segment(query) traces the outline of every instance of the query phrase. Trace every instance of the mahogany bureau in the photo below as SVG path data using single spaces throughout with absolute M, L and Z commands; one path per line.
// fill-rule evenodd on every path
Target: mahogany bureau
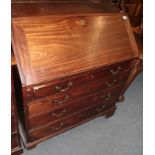
M 130 84 L 136 76 L 140 69 L 139 52 L 137 48 L 128 17 L 126 14 L 120 14 L 118 10 L 109 5 L 109 3 L 98 0 L 90 1 L 68 1 L 34 1 L 31 3 L 25 2 L 21 0 L 19 4 L 17 0 L 12 5 L 12 45 L 16 60 L 19 74 L 17 80 L 16 88 L 20 100 L 18 103 L 19 112 L 21 120 L 20 125 L 20 130 L 25 147 L 29 149 L 35 147 L 38 143 L 86 122 L 98 116 L 110 117 L 116 111 L 116 102 L 123 100 L 123 95 Z

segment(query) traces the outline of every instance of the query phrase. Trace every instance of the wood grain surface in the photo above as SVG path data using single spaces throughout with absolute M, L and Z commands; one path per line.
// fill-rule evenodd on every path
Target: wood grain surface
M 12 9 L 12 17 L 19 17 L 36 16 L 55 15 L 77 15 L 82 14 L 80 15 L 93 14 L 112 13 L 120 12 L 119 11 L 119 9 L 111 5 L 111 4 L 110 0 L 13 0 L 12 3 L 11 7 Z
M 109 0 L 12 0 L 11 3 L 100 3 L 108 1 L 111 1 Z
M 75 114 L 67 118 L 62 119 L 62 120 L 52 124 L 48 125 L 45 127 L 40 128 L 36 130 L 32 131 L 29 132 L 30 138 L 31 141 L 35 141 L 40 139 L 44 137 L 51 136 L 62 131 L 62 132 L 67 129 L 71 129 L 69 128 L 73 127 L 81 122 L 81 123 L 86 120 L 111 108 L 116 105 L 114 103 L 112 104 L 111 102 L 111 106 L 110 108 L 106 108 L 106 107 L 102 109 L 103 103 L 99 103 L 96 105 L 94 105 L 86 109 L 83 109 L 82 111 Z M 99 111 L 97 110 L 98 108 L 103 110 Z
M 129 35 L 132 32 L 129 26 L 128 18 L 123 19 L 123 15 L 117 14 L 115 15 L 90 16 L 56 17 L 49 16 L 39 17 L 22 17 L 13 19 L 12 29 L 13 31 L 13 47 L 17 61 L 17 64 L 19 68 L 21 77 L 23 78 L 22 83 L 28 85 L 39 83 L 43 81 L 47 81 L 58 78 L 74 74 L 94 68 L 101 67 L 110 64 L 130 59 L 138 56 L 139 54 L 133 36 Z
M 30 129 L 38 127 L 40 127 L 49 123 L 55 122 L 71 114 L 76 113 L 81 110 L 91 106 L 97 103 L 101 103 L 105 105 L 105 108 L 109 103 L 116 102 L 120 93 L 120 91 L 124 83 L 121 84 L 116 86 L 112 89 L 108 89 L 99 91 L 94 93 L 89 94 L 82 97 L 76 98 L 75 99 L 73 102 L 69 103 L 65 103 L 65 105 L 57 105 L 57 108 L 56 106 L 49 103 L 33 103 L 30 105 L 29 106 L 29 118 L 28 116 L 29 123 L 29 127 Z M 43 107 L 45 108 L 42 108 Z

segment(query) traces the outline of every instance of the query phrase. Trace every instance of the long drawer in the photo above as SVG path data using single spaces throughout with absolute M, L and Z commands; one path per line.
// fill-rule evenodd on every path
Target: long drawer
M 29 122 L 29 128 L 31 129 L 39 127 L 48 123 L 51 123 L 52 121 L 56 121 L 61 118 L 69 115 L 79 111 L 83 109 L 87 108 L 97 103 L 101 103 L 104 104 L 105 107 L 107 107 L 109 103 L 114 102 L 116 102 L 118 98 L 118 96 L 122 87 L 122 84 L 121 84 L 111 89 L 104 90 L 91 94 L 90 94 L 84 97 L 78 99 L 72 104 L 66 105 L 57 109 L 49 111 L 45 113 L 38 115 L 33 115 L 28 118 Z
M 82 85 L 88 83 L 88 82 L 102 79 L 106 77 L 115 77 L 115 76 L 120 74 L 126 71 L 130 70 L 130 69 L 132 65 L 132 61 L 127 61 L 116 64 L 108 66 L 101 69 L 94 70 L 94 71 L 83 73 L 77 76 L 71 76 L 66 79 L 68 80 L 61 78 L 63 79 L 58 79 L 50 83 L 48 83 L 40 85 L 34 86 L 33 89 L 34 94 L 35 98 L 40 98 L 44 97 L 61 92 L 66 92 L 66 91 L 74 89 L 75 87 L 79 87 L 79 85 Z
M 108 109 L 108 107 L 105 107 L 103 103 L 100 103 L 90 108 L 75 114 L 65 119 L 61 120 L 57 122 L 44 127 L 33 131 L 29 132 L 30 141 L 38 140 L 42 138 L 44 138 L 50 136 L 54 136 L 56 134 L 60 133 L 69 129 L 85 121 L 86 120 L 90 119 L 94 116 L 104 112 L 104 111 Z M 109 104 L 109 109 L 115 107 L 115 102 L 114 104 L 113 102 Z
M 89 83 L 75 88 L 71 90 L 66 93 L 62 92 L 55 95 L 49 96 L 42 99 L 31 102 L 28 106 L 28 108 L 29 116 L 34 115 L 38 114 L 36 113 L 41 113 L 44 111 L 49 111 L 49 109 L 53 110 L 57 108 L 62 106 L 63 105 L 69 104 L 73 102 L 74 103 L 77 98 L 84 96 L 90 93 L 97 92 L 95 91 L 103 90 L 108 88 L 112 88 L 125 81 L 127 78 L 129 74 L 129 72 L 126 72 L 122 74 L 124 75 L 119 76 L 115 76 L 115 78 L 109 77 L 104 78 L 106 79 L 99 80 L 92 82 Z

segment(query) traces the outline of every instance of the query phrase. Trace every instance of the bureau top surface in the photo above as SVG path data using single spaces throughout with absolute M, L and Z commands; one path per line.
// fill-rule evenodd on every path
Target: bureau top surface
M 101 67 L 118 62 L 138 57 L 139 53 L 137 49 L 136 45 L 129 22 L 127 17 L 120 14 L 111 14 L 107 15 L 101 14 L 103 15 L 67 16 L 60 16 L 56 17 L 52 16 L 32 17 L 19 17 L 13 19 L 12 30 L 12 43 L 21 79 L 23 85 L 30 85 L 45 82 L 59 78 L 64 77 L 75 74 L 92 69 Z
M 58 15 L 79 14 L 92 14 L 107 13 L 109 12 L 114 13 L 119 12 L 119 9 L 111 5 L 110 0 L 12 0 L 12 16 L 13 18 L 18 17 L 37 16 L 54 15 Z

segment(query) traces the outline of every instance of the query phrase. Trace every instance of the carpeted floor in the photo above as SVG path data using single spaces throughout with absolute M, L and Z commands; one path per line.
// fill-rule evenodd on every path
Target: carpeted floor
M 132 84 L 128 89 L 125 95 L 125 101 L 117 104 L 117 109 L 115 114 L 111 118 L 107 119 L 100 117 L 90 121 L 80 126 L 66 132 L 60 135 L 41 143 L 34 149 L 28 151 L 24 149 L 24 155 L 142 155 L 142 139 L 143 141 L 142 132 L 142 127 L 143 119 L 142 121 L 143 109 L 143 77 L 142 72 Z

